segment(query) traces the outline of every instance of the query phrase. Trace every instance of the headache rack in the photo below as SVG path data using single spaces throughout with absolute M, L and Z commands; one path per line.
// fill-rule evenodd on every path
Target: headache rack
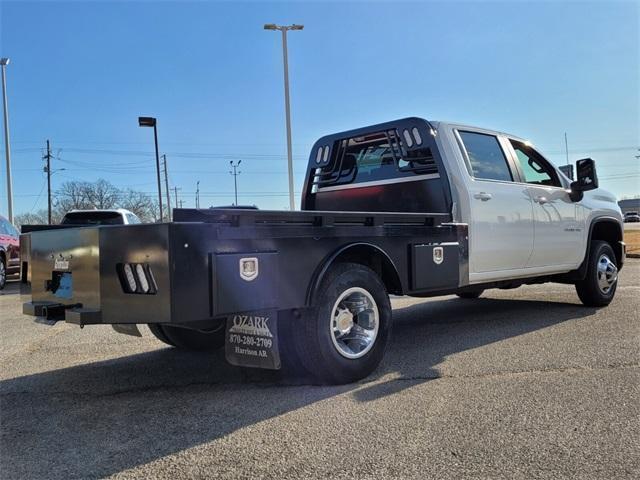
M 316 168 L 313 177 L 312 186 L 320 189 L 324 187 L 349 184 L 355 182 L 361 169 L 372 168 L 385 178 L 391 178 L 414 174 L 438 174 L 438 168 L 433 154 L 429 145 L 423 145 L 422 137 L 414 126 L 413 133 L 404 128 L 405 141 L 400 137 L 397 128 L 392 128 L 366 134 L 353 136 L 340 139 L 334 141 L 328 163 L 321 167 Z M 322 155 L 324 151 L 318 151 L 318 155 Z

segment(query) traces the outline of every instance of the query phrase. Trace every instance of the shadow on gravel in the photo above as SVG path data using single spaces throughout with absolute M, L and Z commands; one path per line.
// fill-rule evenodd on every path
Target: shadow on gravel
M 439 376 L 436 366 L 447 356 L 571 320 L 591 315 L 595 311 L 578 305 L 528 301 L 481 299 L 468 301 L 456 299 L 428 302 L 394 311 L 395 324 L 391 343 L 383 364 L 374 377 L 358 384 L 336 387 L 315 387 L 299 385 L 285 373 L 234 368 L 224 362 L 223 354 L 205 355 L 165 349 L 12 379 L 0 382 L 0 470 L 2 478 L 90 478 L 107 476 L 225 436 L 237 430 L 349 391 L 360 401 L 367 402 Z M 380 383 L 380 377 L 389 372 L 399 373 L 405 380 Z
M 11 295 L 19 295 L 20 293 L 20 284 L 19 282 L 15 280 L 11 280 L 11 278 L 9 278 L 4 289 L 0 290 L 0 296 Z

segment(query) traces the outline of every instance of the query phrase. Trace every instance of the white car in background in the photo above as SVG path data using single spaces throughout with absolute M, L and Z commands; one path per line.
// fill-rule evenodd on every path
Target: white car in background
M 120 225 L 139 224 L 143 222 L 132 212 L 125 209 L 95 209 L 93 210 L 71 210 L 64 216 L 61 222 L 62 225 Z

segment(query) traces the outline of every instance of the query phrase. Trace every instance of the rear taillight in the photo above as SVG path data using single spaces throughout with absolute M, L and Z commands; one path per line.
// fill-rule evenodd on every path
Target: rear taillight
M 157 286 L 151 269 L 149 265 L 144 263 L 118 263 L 116 268 L 123 291 L 130 294 L 157 294 Z

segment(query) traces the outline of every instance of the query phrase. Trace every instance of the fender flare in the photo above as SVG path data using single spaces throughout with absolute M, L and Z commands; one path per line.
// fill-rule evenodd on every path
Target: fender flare
M 354 242 L 342 246 L 326 257 L 316 269 L 313 275 L 307 291 L 305 302 L 306 306 L 311 306 L 313 301 L 316 296 L 323 279 L 331 267 L 340 256 L 349 250 L 357 248 L 363 248 L 372 249 L 382 256 L 383 260 L 387 266 L 391 268 L 391 273 L 394 278 L 394 282 L 401 291 L 404 290 L 398 270 L 394 262 L 386 252 L 378 246 L 367 242 Z M 382 277 L 381 280 L 387 286 Z
M 599 223 L 615 223 L 618 227 L 621 240 L 624 238 L 624 231 L 620 223 L 619 219 L 609 216 L 599 216 L 594 218 L 593 218 L 589 225 L 589 231 L 586 244 L 584 259 L 576 271 L 580 279 L 583 279 L 586 275 L 588 264 L 594 227 Z M 614 252 L 617 254 L 615 245 L 613 245 Z M 619 268 L 623 267 L 621 264 Z

